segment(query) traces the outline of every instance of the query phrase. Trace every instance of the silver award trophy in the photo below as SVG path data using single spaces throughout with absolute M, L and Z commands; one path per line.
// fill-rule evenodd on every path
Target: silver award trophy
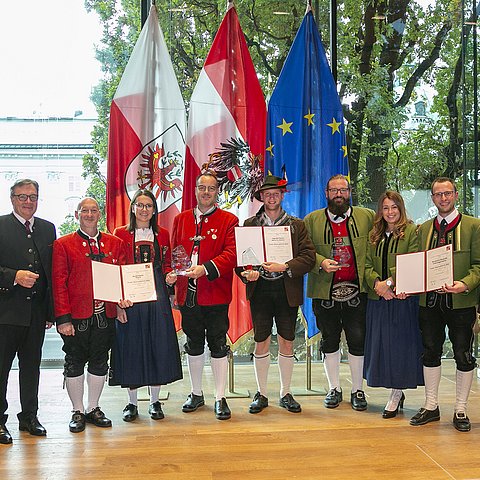
M 337 266 L 341 268 L 344 267 L 346 268 L 350 266 L 351 256 L 347 246 L 343 245 L 337 245 L 333 244 L 331 258 L 337 262 Z
M 261 263 L 252 247 L 248 247 L 245 251 L 242 252 L 242 263 L 244 270 L 252 270 L 256 265 L 257 267 L 262 264 Z
M 184 247 L 181 244 L 172 250 L 172 266 L 174 270 L 177 275 L 185 275 L 186 270 L 192 266 L 192 262 Z

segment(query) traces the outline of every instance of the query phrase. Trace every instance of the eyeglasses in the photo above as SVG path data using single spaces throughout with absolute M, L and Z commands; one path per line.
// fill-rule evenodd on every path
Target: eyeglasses
M 454 191 L 447 191 L 443 192 L 440 192 L 432 193 L 432 198 L 441 199 L 442 197 L 443 196 L 448 199 L 448 198 L 452 198 L 454 194 Z
M 38 199 L 38 195 L 36 194 L 29 194 L 31 195 L 23 194 L 13 194 L 12 197 L 17 197 L 19 201 L 24 202 L 26 202 L 28 198 L 31 202 L 36 202 Z
M 330 188 L 329 187 L 328 192 L 332 194 L 336 194 L 340 192 L 341 194 L 345 194 L 349 192 L 351 190 L 348 188 Z
M 143 210 L 143 209 L 150 210 L 151 210 L 155 207 L 153 206 L 155 205 L 151 204 L 135 203 L 135 205 L 138 209 Z
M 197 185 L 196 187 L 200 192 L 204 192 L 208 190 L 210 192 L 214 192 L 217 190 L 217 186 L 213 186 Z
M 89 208 L 83 208 L 78 212 L 85 215 L 90 213 L 94 215 L 99 213 L 99 209 L 95 208 L 87 209 Z

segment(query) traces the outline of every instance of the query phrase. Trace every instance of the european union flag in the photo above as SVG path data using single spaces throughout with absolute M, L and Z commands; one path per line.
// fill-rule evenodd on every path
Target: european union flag
M 342 109 L 336 87 L 313 15 L 310 9 L 306 14 L 290 50 L 268 105 L 266 159 L 266 170 L 277 176 L 287 176 L 289 193 L 285 196 L 283 207 L 288 213 L 302 218 L 313 210 L 326 207 L 325 187 L 329 178 L 336 174 L 348 175 L 348 165 L 345 128 Z M 308 339 L 313 339 L 318 333 L 310 301 L 304 304 L 303 310 L 308 326 Z

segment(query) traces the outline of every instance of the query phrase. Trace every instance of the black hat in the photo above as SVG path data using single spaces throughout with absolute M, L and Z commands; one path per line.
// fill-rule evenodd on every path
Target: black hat
M 254 197 L 258 200 L 260 200 L 260 192 L 272 189 L 281 189 L 286 192 L 287 180 L 281 178 L 273 175 L 267 175 L 264 180 L 263 185 L 254 193 Z

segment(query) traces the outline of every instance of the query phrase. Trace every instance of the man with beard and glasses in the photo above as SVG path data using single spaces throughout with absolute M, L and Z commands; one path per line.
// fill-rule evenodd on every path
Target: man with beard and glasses
M 339 348 L 342 328 L 345 332 L 348 348 L 348 356 L 352 380 L 351 405 L 354 410 L 361 411 L 366 410 L 367 403 L 363 389 L 363 373 L 366 307 L 367 301 L 367 287 L 364 276 L 366 252 L 368 244 L 368 235 L 373 225 L 374 211 L 369 209 L 350 206 L 351 188 L 348 179 L 342 175 L 335 175 L 328 180 L 326 190 L 327 208 L 314 211 L 307 215 L 304 221 L 308 232 L 316 248 L 316 264 L 308 275 L 307 296 L 313 299 L 313 307 L 317 325 L 322 335 L 321 347 L 324 357 L 324 366 L 330 390 L 324 399 L 325 408 L 336 408 L 342 400 L 342 391 L 340 387 L 339 370 L 341 356 Z

